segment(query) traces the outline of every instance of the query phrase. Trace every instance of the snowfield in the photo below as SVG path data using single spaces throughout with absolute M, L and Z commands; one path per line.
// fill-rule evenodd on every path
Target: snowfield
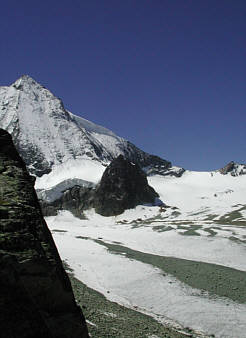
M 246 205 L 246 175 L 234 177 L 228 174 L 226 175 L 221 175 L 218 171 L 212 172 L 202 172 L 186 171 L 181 178 L 176 179 L 172 177 L 166 177 L 163 179 L 159 176 L 153 176 L 148 179 L 150 185 L 153 186 L 160 195 L 161 199 L 167 204 L 178 207 L 182 213 L 179 218 L 183 217 L 185 212 L 185 219 L 190 216 L 191 219 L 200 219 L 207 215 L 214 213 L 218 216 L 223 215 L 231 211 L 234 205 L 241 204 Z M 197 217 L 194 213 L 198 213 Z
M 58 215 L 46 218 L 61 256 L 74 271 L 75 276 L 89 286 L 104 294 L 108 299 L 149 314 L 162 322 L 191 328 L 206 335 L 213 334 L 217 337 L 244 337 L 246 330 L 246 304 L 206 292 L 198 288 L 193 288 L 153 265 L 142 262 L 137 259 L 128 257 L 122 248 L 128 248 L 136 252 L 201 262 L 233 268 L 242 271 L 246 271 L 245 257 L 246 253 L 245 239 L 246 235 L 245 221 L 246 199 L 246 176 L 233 177 L 229 175 L 222 175 L 218 172 L 186 172 L 181 178 L 157 176 L 148 177 L 149 184 L 153 186 L 168 207 L 163 210 L 159 207 L 141 206 L 126 211 L 121 215 L 113 217 L 104 217 L 99 215 L 92 209 L 85 212 L 85 220 L 76 219 L 69 211 L 60 211 Z M 110 244 L 119 249 L 118 255 L 106 246 Z

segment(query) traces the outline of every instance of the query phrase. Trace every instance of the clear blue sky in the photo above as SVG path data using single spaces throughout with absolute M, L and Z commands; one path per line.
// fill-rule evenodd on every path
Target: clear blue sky
M 145 151 L 158 155 L 188 169 L 199 170 L 211 170 L 219 168 L 231 160 L 246 163 L 246 0 L 240 0 L 56 0 L 44 1 L 22 0 L 9 0 L 1 3 L 0 22 L 0 49 L 1 85 L 9 85 L 23 74 L 28 74 L 45 86 L 62 99 L 67 109 L 88 119 L 109 128 L 119 135 L 129 140 Z

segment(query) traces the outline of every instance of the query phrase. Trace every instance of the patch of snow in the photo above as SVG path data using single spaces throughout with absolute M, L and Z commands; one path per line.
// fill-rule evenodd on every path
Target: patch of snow
M 104 316 L 105 315 L 112 318 L 116 318 L 118 316 L 113 313 L 108 312 L 104 312 Z
M 97 325 L 87 319 L 86 322 L 88 324 L 92 326 L 97 327 Z

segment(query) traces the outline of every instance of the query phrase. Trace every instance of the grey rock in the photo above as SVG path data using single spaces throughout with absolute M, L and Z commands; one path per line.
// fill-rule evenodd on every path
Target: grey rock
M 62 193 L 61 197 L 60 197 L 54 201 L 50 202 L 44 200 L 40 200 L 40 204 L 42 209 L 43 214 L 46 216 L 53 216 L 57 215 L 57 210 L 68 210 L 72 212 L 74 216 L 83 219 L 83 211 L 88 209 L 94 206 L 94 202 L 95 190 L 93 187 L 87 187 L 77 185 L 68 189 Z

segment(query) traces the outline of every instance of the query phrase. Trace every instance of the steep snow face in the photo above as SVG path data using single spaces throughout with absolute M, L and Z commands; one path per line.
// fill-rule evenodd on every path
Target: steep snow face
M 95 140 L 91 136 L 86 130 L 77 124 L 72 115 L 65 110 L 60 99 L 56 98 L 52 93 L 27 76 L 23 76 L 11 86 L 1 88 L 0 95 L 0 107 L 1 111 L 0 120 L 1 127 L 5 129 L 11 133 L 13 137 L 18 149 L 31 170 L 36 169 L 42 173 L 45 169 L 48 170 L 55 164 L 61 163 L 73 158 L 83 157 L 96 159 L 101 156 L 107 158 L 107 154 L 101 149 L 101 145 Z
M 129 142 L 118 136 L 109 130 L 84 119 L 76 116 L 65 110 L 62 101 L 56 97 L 48 90 L 26 75 L 24 75 L 9 87 L 0 87 L 0 127 L 11 133 L 15 144 L 17 148 L 27 165 L 31 173 L 41 176 L 50 172 L 53 167 L 73 159 L 87 159 L 99 161 L 103 163 L 107 163 L 120 154 L 138 162 L 141 166 L 156 165 L 163 169 L 170 167 L 170 163 L 157 157 L 148 154 L 137 148 Z

